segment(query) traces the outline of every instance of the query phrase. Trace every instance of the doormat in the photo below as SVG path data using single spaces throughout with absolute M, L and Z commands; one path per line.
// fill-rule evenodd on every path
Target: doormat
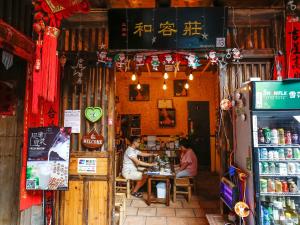
M 206 214 L 206 217 L 210 225 L 224 225 L 228 223 L 229 224 L 227 220 L 225 219 L 224 218 L 222 215 L 218 214 Z

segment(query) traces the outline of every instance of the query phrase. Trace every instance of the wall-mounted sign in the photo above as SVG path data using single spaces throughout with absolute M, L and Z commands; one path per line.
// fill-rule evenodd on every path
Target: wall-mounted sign
M 49 127 L 41 127 L 37 128 L 28 128 L 28 151 L 26 175 L 26 190 L 66 190 L 68 187 L 69 154 L 70 148 L 70 140 L 71 128 Z
M 86 119 L 93 123 L 97 121 L 102 117 L 103 113 L 103 112 L 102 108 L 98 107 L 87 107 L 85 110 L 85 115 Z
M 144 9 L 111 9 L 108 14 L 109 22 L 109 48 L 114 49 L 188 49 L 211 48 L 218 47 L 222 48 L 226 47 L 225 42 L 227 19 L 227 8 L 219 7 L 208 7 L 206 8 L 166 8 Z
M 103 136 L 97 133 L 95 129 L 92 129 L 88 134 L 83 136 L 82 139 L 82 144 L 84 147 L 92 149 L 101 148 L 104 142 L 104 140 Z
M 77 172 L 80 173 L 96 173 L 97 163 L 97 162 L 96 158 L 78 158 Z
M 81 111 L 79 110 L 65 110 L 64 113 L 64 127 L 71 127 L 72 133 L 80 133 L 80 127 L 81 115 Z

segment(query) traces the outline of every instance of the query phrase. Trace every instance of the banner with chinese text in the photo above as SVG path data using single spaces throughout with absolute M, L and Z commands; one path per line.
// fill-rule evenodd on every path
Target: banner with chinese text
M 298 17 L 287 17 L 286 26 L 286 44 L 287 64 L 287 68 L 288 78 L 300 78 L 300 22 Z
M 176 49 L 190 49 L 213 48 L 226 48 L 226 42 L 227 8 L 219 7 L 210 7 L 206 8 L 167 8 L 145 9 L 111 9 L 108 14 L 109 20 L 109 49 L 165 49 L 169 50 Z

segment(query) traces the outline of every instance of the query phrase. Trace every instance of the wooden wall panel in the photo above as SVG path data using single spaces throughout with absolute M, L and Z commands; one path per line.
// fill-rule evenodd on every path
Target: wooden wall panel
M 108 185 L 106 181 L 90 181 L 88 184 L 88 199 L 94 200 L 92 201 L 88 201 L 88 225 L 104 225 L 108 224 L 107 218 L 107 214 L 108 194 L 107 196 L 108 190 Z
M 108 159 L 106 158 L 96 158 L 97 167 L 96 168 L 96 173 L 92 174 L 91 173 L 87 174 L 85 173 L 81 173 L 79 174 L 77 171 L 78 163 L 78 159 L 77 157 L 75 158 L 72 157 L 70 160 L 69 175 L 87 175 L 99 176 L 104 175 L 105 177 L 108 173 Z M 87 158 L 86 156 L 85 158 Z

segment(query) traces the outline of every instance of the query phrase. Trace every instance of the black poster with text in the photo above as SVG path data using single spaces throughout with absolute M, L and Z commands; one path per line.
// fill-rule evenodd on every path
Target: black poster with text
M 165 49 L 169 50 L 176 49 L 195 49 L 218 48 L 225 48 L 226 44 L 227 8 L 221 7 L 209 7 L 205 8 L 167 8 L 145 9 L 112 9 L 108 11 L 109 25 L 109 49 Z

